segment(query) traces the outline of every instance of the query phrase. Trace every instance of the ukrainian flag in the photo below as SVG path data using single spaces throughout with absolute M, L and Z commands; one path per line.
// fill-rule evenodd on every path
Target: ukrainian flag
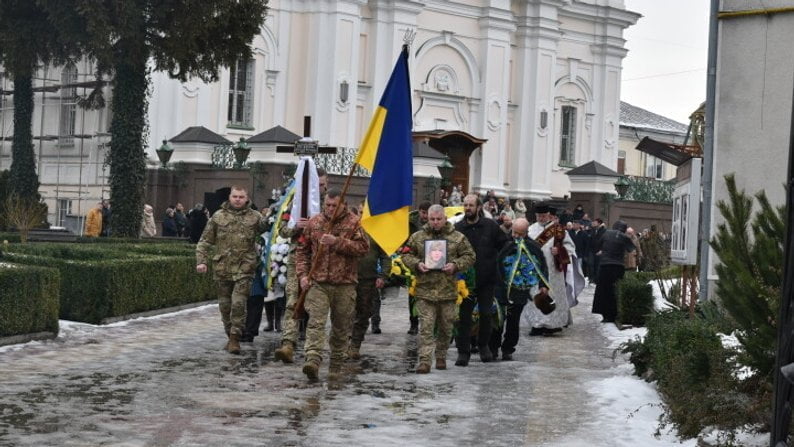
M 408 49 L 404 46 L 396 64 L 358 152 L 356 163 L 370 171 L 371 178 L 361 221 L 361 225 L 376 243 L 387 253 L 394 253 L 408 237 L 408 221 L 413 192 L 412 131 L 412 114 L 410 81 L 408 67 Z

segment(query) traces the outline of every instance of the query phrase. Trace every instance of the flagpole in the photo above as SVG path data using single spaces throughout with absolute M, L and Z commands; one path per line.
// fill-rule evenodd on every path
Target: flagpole
M 345 201 L 346 194 L 356 167 L 359 165 L 357 161 L 351 165 L 350 171 L 346 179 L 340 195 L 339 207 L 337 206 L 331 218 L 326 224 L 323 230 L 323 233 L 330 231 L 338 218 Z M 310 282 L 307 288 L 301 288 L 294 308 L 293 319 L 302 319 L 305 315 L 305 301 L 308 290 L 312 287 Z M 411 29 L 406 29 L 403 40 L 402 51 L 409 53 L 410 46 L 416 36 L 416 32 Z M 311 282 L 311 278 L 317 265 L 316 260 L 321 257 L 324 249 L 324 244 L 319 244 L 317 251 L 312 257 L 310 269 L 307 277 Z M 305 243 L 311 243 L 310 240 Z

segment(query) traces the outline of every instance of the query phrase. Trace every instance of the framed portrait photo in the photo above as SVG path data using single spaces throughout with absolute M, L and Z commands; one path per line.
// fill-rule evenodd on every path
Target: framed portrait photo
M 424 253 L 425 251 L 424 263 L 427 268 L 431 270 L 441 270 L 447 262 L 447 241 L 442 239 L 443 240 L 426 240 L 424 243 Z

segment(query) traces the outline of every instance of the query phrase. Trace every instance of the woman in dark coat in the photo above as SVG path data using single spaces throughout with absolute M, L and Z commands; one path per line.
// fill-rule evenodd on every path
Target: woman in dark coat
M 625 254 L 635 250 L 634 244 L 626 234 L 627 224 L 622 221 L 616 221 L 611 230 L 607 230 L 595 243 L 594 252 L 600 257 L 600 264 L 594 297 L 592 313 L 602 314 L 604 323 L 615 322 L 617 315 L 617 305 L 615 289 L 616 282 L 623 278 L 625 272 L 624 265 Z

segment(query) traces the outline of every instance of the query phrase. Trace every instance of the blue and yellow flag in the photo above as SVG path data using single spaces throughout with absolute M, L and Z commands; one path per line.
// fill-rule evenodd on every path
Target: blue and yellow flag
M 412 114 L 410 80 L 408 68 L 408 49 L 403 48 L 362 143 L 355 162 L 370 171 L 371 178 L 361 221 L 361 225 L 377 244 L 387 253 L 394 253 L 408 237 L 408 222 L 413 190 L 412 129 Z

